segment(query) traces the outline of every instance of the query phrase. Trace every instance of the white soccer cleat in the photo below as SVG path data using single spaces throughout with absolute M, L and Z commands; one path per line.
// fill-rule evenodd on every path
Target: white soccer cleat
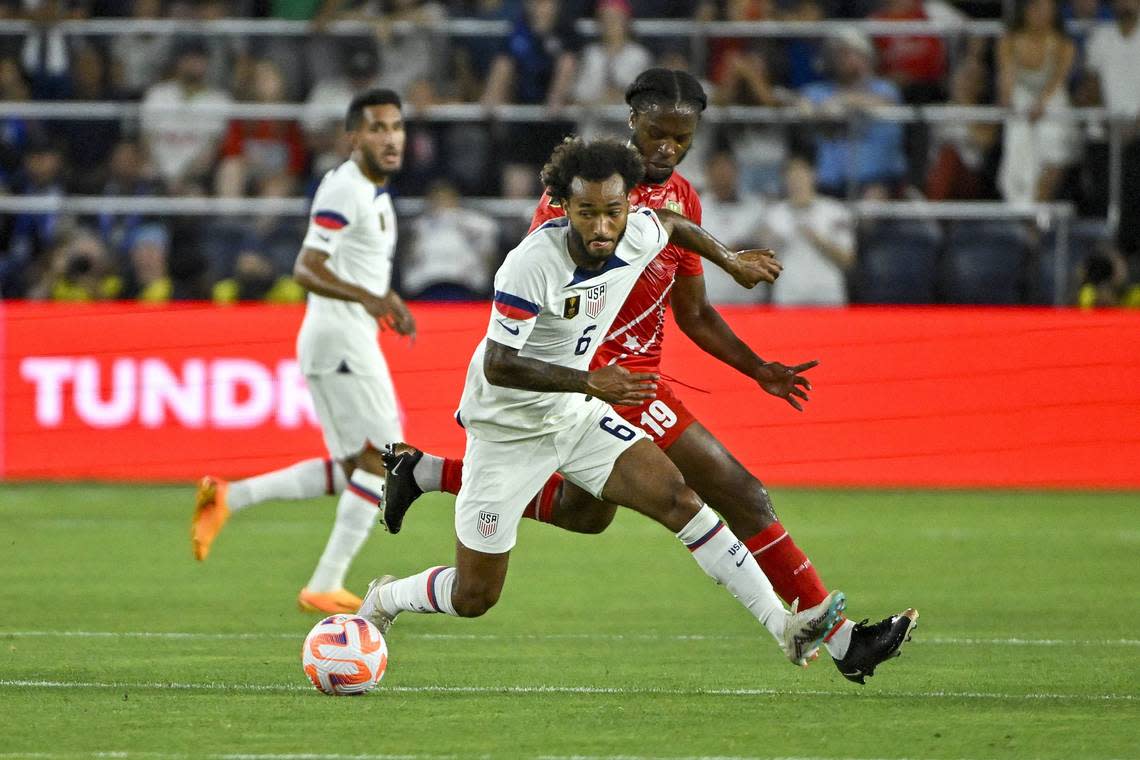
M 393 575 L 383 575 L 371 581 L 362 603 L 357 613 L 360 616 L 370 621 L 385 636 L 396 618 L 396 614 L 390 614 L 382 606 L 380 602 L 380 588 L 398 579 Z
M 783 648 L 788 659 L 795 665 L 806 667 L 808 660 L 814 656 L 823 642 L 824 638 L 839 621 L 846 604 L 845 595 L 840 591 L 832 591 L 818 605 L 798 612 L 798 598 L 793 604 L 786 621 L 783 639 Z

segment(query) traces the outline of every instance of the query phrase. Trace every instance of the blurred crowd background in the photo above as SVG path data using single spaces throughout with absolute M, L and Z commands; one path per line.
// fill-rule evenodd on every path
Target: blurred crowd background
M 348 155 L 341 117 L 353 93 L 375 86 L 394 88 L 404 98 L 408 120 L 405 166 L 391 187 L 401 213 L 397 282 L 409 298 L 462 299 L 485 297 L 502 256 L 525 234 L 539 192 L 538 168 L 564 134 L 627 135 L 623 90 L 641 70 L 657 64 L 699 74 L 712 102 L 681 171 L 701 191 L 707 227 L 733 246 L 772 245 L 800 275 L 775 289 L 743 293 L 712 273 L 709 293 L 718 302 L 839 305 L 846 303 L 1067 303 L 1140 306 L 1140 0 L 964 0 L 728 0 L 697 2 L 677 0 L 234 0 L 9 0 L 0 4 L 0 289 L 3 298 L 299 301 L 304 295 L 288 276 L 305 230 L 305 201 L 325 173 Z M 952 201 L 990 201 L 987 214 L 953 212 Z M 210 199 L 194 209 L 138 203 L 163 199 Z

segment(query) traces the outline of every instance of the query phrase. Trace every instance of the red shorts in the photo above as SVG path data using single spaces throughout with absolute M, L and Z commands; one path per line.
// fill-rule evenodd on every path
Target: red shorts
M 696 421 L 695 416 L 689 411 L 675 394 L 671 386 L 662 380 L 657 380 L 656 399 L 637 406 L 616 406 L 615 409 L 624 419 L 640 428 L 663 450 L 668 449 L 687 428 Z

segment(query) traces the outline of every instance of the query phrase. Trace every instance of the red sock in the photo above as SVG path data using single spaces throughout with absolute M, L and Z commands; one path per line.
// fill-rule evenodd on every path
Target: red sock
M 546 523 L 552 523 L 553 507 L 555 496 L 563 481 L 563 477 L 555 472 L 536 496 L 529 502 L 523 513 L 523 517 Z
M 786 603 L 791 604 L 794 599 L 799 598 L 799 608 L 803 609 L 817 605 L 827 596 L 828 592 L 809 559 L 797 545 L 779 522 L 775 522 L 759 533 L 746 540 L 745 545 L 750 550 L 777 593 Z
M 462 459 L 458 459 L 444 458 L 441 477 L 441 482 L 440 491 L 452 494 L 458 494 L 462 483 L 462 475 L 463 463 Z

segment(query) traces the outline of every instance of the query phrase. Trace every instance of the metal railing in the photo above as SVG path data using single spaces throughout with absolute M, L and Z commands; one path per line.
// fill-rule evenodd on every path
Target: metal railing
M 299 219 L 308 216 L 310 200 L 303 198 L 252 198 L 85 196 L 42 195 L 38 196 L 0 196 L 0 213 L 38 213 L 75 215 L 136 214 L 168 217 L 183 216 L 276 216 Z M 1070 226 L 1075 214 L 1072 205 L 1067 203 L 1037 203 L 1015 204 L 993 202 L 856 201 L 847 203 L 850 210 L 860 219 L 991 220 L 1023 220 L 1035 223 L 1040 230 L 1055 229 L 1053 272 L 1055 305 L 1063 305 L 1068 288 L 1068 251 Z M 534 209 L 534 200 L 468 197 L 464 199 L 464 205 L 498 218 L 530 219 Z M 396 199 L 396 209 L 402 216 L 414 216 L 424 212 L 428 206 L 424 198 L 410 197 Z

